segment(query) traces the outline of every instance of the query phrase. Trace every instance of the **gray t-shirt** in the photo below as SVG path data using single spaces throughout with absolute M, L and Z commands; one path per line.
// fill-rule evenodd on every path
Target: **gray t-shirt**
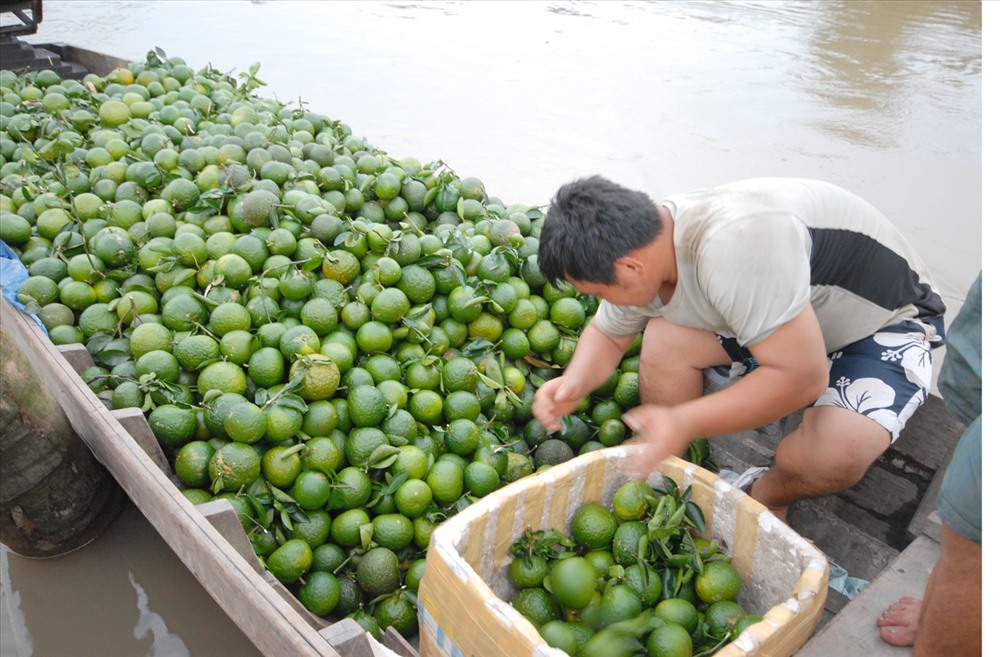
M 920 258 L 895 227 L 875 207 L 854 194 L 829 183 L 808 179 L 760 178 L 669 196 L 663 203 L 673 216 L 678 281 L 673 296 L 666 305 L 658 299 L 646 306 L 618 306 L 602 301 L 594 320 L 601 331 L 617 338 L 641 332 L 649 318 L 661 316 L 678 325 L 710 330 L 749 347 L 769 337 L 779 327 L 799 314 L 809 300 L 818 316 L 828 354 L 902 320 L 916 320 L 933 343 L 942 340 L 945 306 Z

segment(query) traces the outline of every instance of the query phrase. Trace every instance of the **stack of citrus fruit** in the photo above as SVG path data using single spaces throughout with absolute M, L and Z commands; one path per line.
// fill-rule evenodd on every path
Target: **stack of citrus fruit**
M 585 503 L 575 510 L 565 531 L 527 531 L 512 545 L 508 576 L 516 591 L 511 604 L 537 628 L 547 643 L 571 655 L 591 656 L 647 654 L 653 657 L 690 657 L 694 654 L 712 654 L 762 617 L 748 613 L 737 600 L 742 584 L 739 573 L 715 541 L 700 537 L 706 528 L 700 508 L 670 479 L 665 476 L 662 490 L 638 481 L 627 482 L 615 491 L 611 509 L 596 503 Z
M 580 331 L 596 310 L 595 300 L 543 280 L 536 257 L 544 213 L 536 207 L 501 202 L 475 176 L 460 176 L 442 163 L 389 157 L 335 119 L 257 95 L 256 67 L 238 80 L 209 66 L 199 70 L 154 50 L 144 62 L 79 81 L 61 79 L 51 71 L 0 74 L 0 235 L 27 266 L 30 277 L 19 287 L 19 300 L 40 318 L 54 344 L 84 343 L 96 364 L 86 372 L 88 385 L 109 408 L 140 407 L 195 504 L 218 496 L 233 503 L 262 562 L 315 613 L 414 632 L 416 589 L 430 533 L 440 521 L 510 481 L 583 452 L 624 441 L 623 411 L 638 403 L 638 341 L 614 375 L 566 419 L 565 431 L 549 436 L 530 415 L 534 390 L 568 362 Z

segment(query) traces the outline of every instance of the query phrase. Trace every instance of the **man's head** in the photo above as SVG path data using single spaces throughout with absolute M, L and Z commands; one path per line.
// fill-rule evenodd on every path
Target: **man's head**
M 562 186 L 557 192 L 547 213 L 540 239 L 538 257 L 541 272 L 550 281 L 572 280 L 611 285 L 618 283 L 616 265 L 618 260 L 652 243 L 663 228 L 657 206 L 646 193 L 628 189 L 600 176 L 594 176 L 573 181 Z

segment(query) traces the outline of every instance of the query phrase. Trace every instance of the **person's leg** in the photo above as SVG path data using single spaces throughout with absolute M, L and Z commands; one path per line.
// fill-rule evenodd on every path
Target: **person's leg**
M 891 606 L 877 621 L 881 637 L 890 644 L 901 646 L 914 645 L 913 657 L 937 657 L 945 654 L 951 657 L 977 657 L 982 654 L 982 546 L 943 525 L 940 556 L 926 585 L 923 601 L 905 597 Z
M 714 332 L 673 325 L 660 317 L 650 321 L 644 331 L 640 359 L 639 374 L 641 399 L 644 404 L 673 405 L 701 397 L 704 387 L 704 369 L 714 366 L 732 364 Z
M 941 556 L 935 567 L 935 576 L 929 580 L 922 605 L 914 652 L 914 657 L 934 657 L 945 655 L 952 657 L 967 657 L 982 655 L 982 545 L 969 540 L 942 524 Z
M 896 438 L 908 419 L 925 399 L 931 376 L 930 347 L 922 331 L 918 332 L 905 324 L 875 334 L 845 347 L 830 356 L 829 386 L 812 407 L 805 410 L 801 426 L 784 438 L 778 446 L 773 466 L 751 485 L 748 491 L 754 498 L 767 506 L 782 520 L 786 519 L 788 506 L 799 500 L 842 492 L 858 483 L 872 464 Z
M 923 602 L 910 598 L 905 598 L 892 605 L 877 621 L 883 639 L 893 645 L 915 645 L 914 656 L 946 655 L 960 657 L 981 654 L 982 628 L 981 481 L 982 417 L 972 422 L 963 434 L 947 467 L 938 496 L 938 511 L 942 520 L 942 536 L 940 556 L 926 585 Z
M 797 501 L 843 491 L 856 484 L 872 464 L 890 444 L 890 434 L 883 426 L 865 416 L 848 409 L 824 406 L 811 408 L 804 412 L 801 426 L 784 438 L 778 446 L 773 465 L 751 485 L 748 493 L 767 507 L 780 519 L 786 520 L 788 506 Z

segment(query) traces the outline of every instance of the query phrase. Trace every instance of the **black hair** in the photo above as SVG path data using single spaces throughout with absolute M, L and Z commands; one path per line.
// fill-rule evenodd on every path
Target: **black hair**
M 630 190 L 599 175 L 568 182 L 557 191 L 545 218 L 539 242 L 538 261 L 542 273 L 548 281 L 555 283 L 569 277 L 578 280 L 604 284 L 616 284 L 615 261 L 633 251 L 649 245 L 663 229 L 657 206 L 648 195 L 640 191 Z

